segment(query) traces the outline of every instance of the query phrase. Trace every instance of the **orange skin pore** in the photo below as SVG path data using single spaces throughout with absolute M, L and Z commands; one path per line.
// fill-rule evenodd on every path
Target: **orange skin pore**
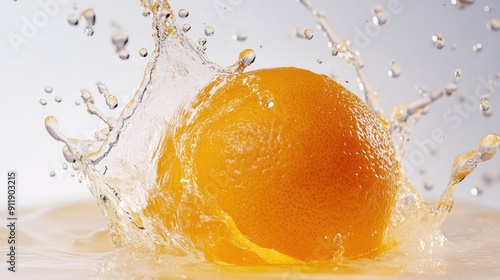
M 158 151 L 158 188 L 152 195 L 144 212 L 159 221 L 165 231 L 158 233 L 168 239 L 166 232 L 178 232 L 182 243 L 201 251 L 206 259 L 213 262 L 249 265 L 329 260 L 340 253 L 349 258 L 375 256 L 384 250 L 383 238 L 395 203 L 399 167 L 387 128 L 360 99 L 336 82 L 326 76 L 295 68 L 276 68 L 218 77 L 203 89 L 192 103 L 178 114 Z

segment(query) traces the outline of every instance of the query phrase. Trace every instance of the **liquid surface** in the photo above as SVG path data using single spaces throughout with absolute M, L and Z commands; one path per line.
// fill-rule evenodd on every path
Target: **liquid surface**
M 122 249 L 113 250 L 104 219 L 100 215 L 98 206 L 92 200 L 63 206 L 25 209 L 20 213 L 23 218 L 23 226 L 18 233 L 20 244 L 17 251 L 20 261 L 19 272 L 13 276 L 2 269 L 0 275 L 4 279 L 146 279 L 157 277 L 172 279 L 233 279 L 237 278 L 252 279 L 385 279 L 389 276 L 393 279 L 434 279 L 439 275 L 444 276 L 448 279 L 497 279 L 500 274 L 500 246 L 497 241 L 500 233 L 500 211 L 476 205 L 457 202 L 442 229 L 448 240 L 442 249 L 435 252 L 432 258 L 404 254 L 404 252 L 391 252 L 378 258 L 377 262 L 370 260 L 360 260 L 327 270 L 304 266 L 224 267 L 205 264 L 201 265 L 194 264 L 185 259 L 168 255 L 155 255 Z M 7 245 L 5 240 L 0 240 L 0 250 L 4 251 Z M 0 234 L 6 235 L 5 229 L 1 228 Z M 43 226 L 44 232 L 39 231 Z

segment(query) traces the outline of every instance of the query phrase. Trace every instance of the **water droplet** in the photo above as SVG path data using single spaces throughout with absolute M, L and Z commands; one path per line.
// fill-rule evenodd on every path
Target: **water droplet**
M 75 173 L 71 173 L 70 175 L 71 177 L 75 177 Z
M 49 94 L 53 92 L 53 88 L 50 86 L 46 86 L 44 89 L 45 92 Z
M 434 188 L 434 184 L 432 180 L 433 179 L 428 178 L 424 180 L 424 189 L 427 190 L 432 190 Z
M 489 30 L 498 31 L 500 30 L 500 19 L 498 18 L 494 18 L 492 19 L 488 22 L 487 27 Z
M 110 94 L 108 90 L 106 85 L 103 83 L 98 81 L 96 84 L 98 88 L 99 93 L 105 97 L 105 101 L 107 106 L 112 110 L 116 108 L 118 105 L 118 101 L 116 97 L 114 95 Z
M 207 26 L 204 28 L 204 32 L 205 36 L 212 36 L 215 32 L 215 28 L 211 26 Z
M 86 35 L 91 36 L 95 33 L 94 32 L 93 26 L 95 25 L 96 17 L 95 13 L 93 9 L 87 9 L 82 12 L 82 17 L 85 21 L 87 25 L 84 31 Z
M 232 39 L 236 41 L 244 41 L 246 40 L 248 36 L 246 32 L 243 31 L 239 31 L 237 32 L 232 35 Z
M 396 78 L 398 78 L 400 75 L 402 71 L 401 67 L 400 65 L 396 63 L 393 60 L 389 63 L 390 67 L 390 68 L 388 72 L 389 77 Z
M 451 84 L 446 85 L 445 90 L 446 95 L 450 96 L 451 95 L 455 92 L 458 88 L 457 84 L 453 83 L 449 83 Z
M 322 64 L 323 63 L 322 59 L 318 59 L 315 61 L 319 64 Z
M 434 34 L 431 38 L 434 45 L 437 49 L 442 49 L 445 45 L 445 41 L 444 37 L 442 33 L 438 32 L 439 33 Z
M 387 16 L 381 4 L 375 4 L 372 9 L 373 19 L 373 23 L 376 25 L 382 26 L 383 25 L 387 22 Z
M 454 50 L 456 50 L 457 46 L 457 44 L 456 43 L 452 43 L 451 45 L 451 49 Z
M 305 38 L 307 40 L 311 40 L 314 36 L 314 32 L 310 29 L 305 29 L 303 33 L 303 38 Z
M 82 98 L 85 103 L 90 102 L 88 103 L 94 104 L 94 100 L 91 93 L 88 89 L 82 89 L 80 93 Z
M 420 96 L 424 98 L 428 95 L 428 91 L 426 86 L 424 85 L 419 85 L 417 88 L 417 92 Z
M 185 18 L 189 16 L 189 11 L 186 9 L 180 9 L 178 12 L 179 17 L 181 18 Z
M 118 55 L 120 59 L 125 60 L 129 59 L 130 56 L 128 52 L 124 49 L 121 49 L 118 51 Z
M 477 185 L 477 186 L 471 189 L 471 193 L 473 196 L 477 196 L 482 194 L 483 193 L 483 189 L 481 185 Z
M 72 14 L 71 14 L 67 17 L 67 21 L 70 25 L 74 25 L 74 26 L 78 25 L 79 21 L 79 15 L 74 13 Z
M 63 99 L 59 96 L 55 96 L 54 99 L 56 102 L 60 103 L 62 100 Z
M 47 101 L 45 99 L 41 99 L 40 98 L 39 103 L 43 106 L 47 105 Z
M 117 30 L 119 31 L 114 31 L 112 34 L 112 42 L 118 50 L 124 48 L 125 46 L 128 42 L 128 34 L 125 32 L 121 30 Z
M 274 106 L 274 102 L 272 100 L 268 102 L 267 102 L 266 106 L 269 108 L 272 108 Z
M 483 47 L 481 43 L 475 43 L 477 44 L 473 45 L 472 49 L 474 50 L 472 51 L 478 52 L 482 51 L 482 49 Z
M 445 39 L 441 38 L 437 39 L 437 40 L 435 44 L 435 47 L 440 50 L 441 49 L 445 46 Z
M 333 56 L 337 56 L 339 53 L 339 46 L 335 44 L 336 45 L 333 45 L 331 49 L 332 55 Z
M 76 106 L 80 106 L 80 101 L 79 100 L 75 100 L 74 103 Z
M 486 117 L 491 117 L 493 113 L 493 111 L 491 107 L 486 111 L 483 111 L 483 115 Z
M 139 55 L 142 57 L 146 57 L 148 54 L 148 50 L 145 48 L 141 48 L 139 51 Z
M 488 111 L 490 109 L 490 105 L 488 101 L 484 98 L 481 98 L 480 103 L 480 110 L 484 112 Z
M 69 169 L 68 168 L 68 164 L 67 163 L 63 163 L 62 165 L 62 169 L 65 170 Z
M 77 171 L 78 169 L 79 171 L 79 165 L 77 163 L 73 163 L 72 166 L 73 170 Z
M 56 172 L 54 171 L 50 171 L 49 175 L 51 176 L 49 177 L 55 177 L 56 176 Z
M 183 32 L 187 32 L 191 30 L 191 25 L 189 24 L 183 24 L 182 26 L 182 30 Z
M 451 3 L 457 7 L 461 9 L 467 8 L 475 2 L 475 0 L 451 0 Z
M 486 12 L 490 12 L 492 10 L 491 6 L 487 5 L 484 6 L 484 11 Z
M 83 178 L 81 177 L 79 177 L 78 182 L 81 183 L 83 182 Z

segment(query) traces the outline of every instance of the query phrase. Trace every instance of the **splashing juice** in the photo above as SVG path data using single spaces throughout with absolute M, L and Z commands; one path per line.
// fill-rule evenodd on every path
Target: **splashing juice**
M 116 248 L 110 253 L 93 255 L 102 262 L 94 276 L 104 279 L 124 277 L 195 278 L 225 278 L 246 277 L 284 279 L 310 279 L 332 277 L 434 276 L 440 274 L 461 275 L 464 263 L 476 265 L 484 277 L 498 275 L 499 247 L 483 240 L 493 240 L 500 231 L 499 213 L 483 214 L 487 210 L 459 208 L 447 222 L 449 226 L 442 227 L 452 207 L 455 187 L 476 168 L 478 163 L 491 159 L 499 148 L 500 138 L 496 133 L 485 136 L 474 150 L 458 156 L 451 165 L 451 177 L 441 196 L 434 203 L 427 203 L 409 181 L 402 165 L 411 130 L 410 120 L 421 118 L 432 103 L 457 91 L 461 70 L 457 68 L 452 81 L 441 90 L 430 92 L 422 89 L 421 100 L 396 106 L 390 117 L 386 117 L 378 100 L 378 94 L 370 83 L 359 51 L 348 41 L 336 34 L 324 13 L 316 9 L 312 1 L 303 0 L 299 3 L 316 18 L 320 31 L 302 28 L 296 30 L 296 35 L 307 40 L 318 39 L 321 31 L 325 34 L 331 53 L 342 58 L 354 68 L 366 104 L 328 77 L 295 68 L 280 68 L 252 71 L 246 70 L 256 59 L 255 51 L 244 49 L 233 65 L 221 67 L 206 56 L 206 37 L 194 42 L 186 34 L 191 28 L 177 21 L 190 15 L 186 8 L 175 12 L 166 1 L 141 1 L 143 13 L 153 20 L 155 49 L 150 52 L 141 49 L 139 55 L 150 56 L 140 88 L 116 118 L 107 116 L 95 105 L 92 90 L 82 90 L 81 97 L 89 113 L 101 119 L 106 125 L 93 140 L 78 140 L 61 133 L 56 117 L 48 116 L 44 122 L 48 132 L 55 139 L 64 143 L 63 153 L 66 160 L 80 169 L 106 220 L 108 230 L 96 232 L 75 242 L 75 246 L 96 253 L 103 248 L 109 251 L 108 236 Z M 130 54 L 124 49 L 129 37 L 122 31 L 116 31 L 111 38 L 120 58 L 127 59 Z M 118 102 L 103 82 L 97 82 L 97 90 L 110 110 L 117 108 Z M 387 24 L 387 13 L 380 4 L 372 9 L 375 24 Z M 94 33 L 95 14 L 85 10 L 86 35 Z M 400 66 L 391 60 L 389 76 L 397 79 L 402 72 Z M 437 49 L 444 48 L 444 39 L 441 33 L 432 38 Z M 470 222 L 465 233 L 455 230 L 464 218 Z M 218 32 L 211 26 L 205 26 L 204 36 L 212 36 Z M 485 108 L 488 96 L 481 99 L 481 108 Z

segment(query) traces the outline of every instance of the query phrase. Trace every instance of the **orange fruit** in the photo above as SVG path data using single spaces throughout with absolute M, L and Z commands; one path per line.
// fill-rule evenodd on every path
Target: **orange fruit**
M 164 238 L 171 241 L 173 232 L 177 237 L 175 246 L 199 250 L 211 262 L 242 264 L 287 263 L 328 260 L 341 253 L 346 257 L 370 257 L 382 251 L 384 234 L 389 223 L 397 192 L 398 164 L 387 128 L 359 98 L 326 76 L 295 68 L 275 68 L 218 77 L 203 89 L 192 104 L 180 111 L 158 151 L 158 189 L 153 193 L 145 211 L 147 215 L 155 217 L 162 225 Z

